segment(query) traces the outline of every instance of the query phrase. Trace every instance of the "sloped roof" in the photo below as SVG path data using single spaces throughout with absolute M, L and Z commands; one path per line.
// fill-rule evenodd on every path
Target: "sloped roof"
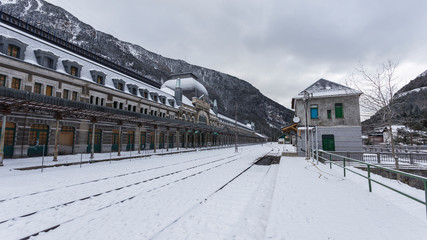
M 307 88 L 299 93 L 298 96 L 297 96 L 293 98 L 298 99 L 303 98 L 304 94 L 305 90 L 306 91 L 313 97 L 323 97 L 332 96 L 353 95 L 358 95 L 362 94 L 362 92 L 348 87 L 322 78 L 317 81 Z

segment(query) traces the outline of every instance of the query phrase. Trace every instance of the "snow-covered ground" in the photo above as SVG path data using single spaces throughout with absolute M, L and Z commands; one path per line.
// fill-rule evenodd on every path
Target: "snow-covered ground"
M 0 170 L 0 239 L 19 239 L 39 233 L 30 239 L 424 239 L 427 233 L 426 209 L 423 205 L 373 184 L 373 193 L 369 193 L 366 180 L 351 173 L 347 178 L 342 178 L 342 170 L 335 167 L 331 170 L 323 164 L 316 165 L 299 157 L 282 157 L 280 165 L 260 166 L 252 163 L 265 154 L 276 155 L 285 149 L 283 145 L 265 144 L 240 147 L 238 154 L 231 148 L 192 152 L 108 162 L 62 167 L 28 171 L 16 171 L 11 168 L 33 165 L 41 159 L 8 160 Z M 387 179 L 381 179 L 422 199 L 424 192 Z M 61 155 L 63 161 L 80 161 L 80 155 L 74 155 L 75 160 Z M 105 159 L 110 154 L 97 156 Z

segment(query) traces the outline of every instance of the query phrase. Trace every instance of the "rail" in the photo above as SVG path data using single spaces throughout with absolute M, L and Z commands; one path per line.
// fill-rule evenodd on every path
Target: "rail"
M 334 153 L 354 159 L 366 162 L 382 164 L 394 164 L 395 160 L 393 157 L 391 152 L 370 152 L 362 151 L 364 152 L 354 151 L 336 151 Z M 427 164 L 427 153 L 400 152 L 396 152 L 395 154 L 398 159 L 399 163 L 410 164 Z
M 358 160 L 352 158 L 321 150 L 317 150 L 319 151 L 313 155 L 319 160 L 322 160 L 329 164 L 332 170 L 332 164 L 343 168 L 344 177 L 346 177 L 346 171 L 348 171 L 367 179 L 368 183 L 369 191 L 372 192 L 372 182 L 376 183 L 386 188 L 396 192 L 402 195 L 418 202 L 426 206 L 426 218 L 427 216 L 427 178 L 408 173 L 402 171 L 391 169 L 373 164 Z M 389 173 L 392 173 L 397 175 L 404 176 L 417 181 L 422 181 L 424 184 L 425 199 L 424 201 L 401 191 L 390 186 L 386 184 L 371 178 L 371 172 L 372 168 L 376 169 L 380 169 Z M 367 170 L 367 176 L 364 175 L 351 169 L 345 166 L 352 162 L 358 163 L 366 166 Z M 342 162 L 342 165 L 339 163 Z

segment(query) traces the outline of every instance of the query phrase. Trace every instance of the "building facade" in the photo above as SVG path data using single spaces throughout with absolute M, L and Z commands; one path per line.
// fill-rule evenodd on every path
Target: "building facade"
M 10 15 L 0 12 L 0 109 L 2 116 L 3 157 L 14 158 L 30 156 L 69 154 L 87 152 L 104 152 L 130 150 L 181 148 L 233 144 L 237 133 L 239 143 L 253 143 L 264 140 L 251 127 L 241 123 L 236 123 L 217 111 L 216 101 L 212 103 L 206 90 L 192 73 L 174 74 L 162 85 L 113 62 Z
M 306 144 L 313 147 L 316 143 L 316 138 L 320 149 L 327 151 L 362 151 L 361 124 L 359 103 L 359 99 L 361 92 L 333 82 L 323 79 L 321 79 L 316 82 L 301 92 L 292 99 L 292 108 L 295 109 L 295 114 L 299 117 L 300 121 L 298 125 L 298 141 L 297 139 L 298 154 L 302 156 L 306 150 Z M 308 132 L 308 140 L 306 137 L 306 132 Z

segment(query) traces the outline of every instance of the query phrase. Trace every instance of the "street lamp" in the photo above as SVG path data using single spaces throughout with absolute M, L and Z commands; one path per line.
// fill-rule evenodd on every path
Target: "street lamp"
M 309 160 L 310 158 L 309 148 L 308 131 L 308 110 L 310 95 L 307 91 L 304 91 L 303 101 L 305 104 L 305 129 L 306 127 L 305 136 L 305 144 L 306 160 Z

